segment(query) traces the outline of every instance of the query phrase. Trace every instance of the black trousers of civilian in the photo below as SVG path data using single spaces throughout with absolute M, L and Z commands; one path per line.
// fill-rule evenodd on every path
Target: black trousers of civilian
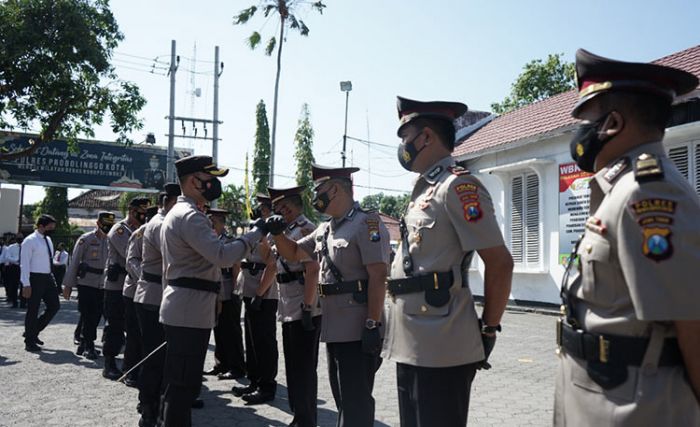
M 215 356 L 216 366 L 223 372 L 231 371 L 243 374 L 246 372 L 244 356 L 243 337 L 240 319 L 241 315 L 241 308 L 242 304 L 239 296 L 233 295 L 231 300 L 222 301 L 222 309 L 218 319 L 217 324 L 214 328 L 215 350 Z
M 370 427 L 374 426 L 375 401 L 372 396 L 375 374 L 381 365 L 382 359 L 377 355 L 370 355 L 362 351 L 361 341 L 338 343 L 326 343 L 329 380 L 338 412 L 337 427 Z
M 83 318 L 81 313 L 80 315 L 74 331 L 74 337 L 77 341 L 81 339 L 82 331 L 82 326 Z M 102 292 L 102 296 L 100 300 L 100 313 L 102 313 L 102 309 L 104 296 Z M 81 296 L 77 296 L 79 301 Z
M 5 267 L 4 279 L 7 292 L 7 301 L 13 305 L 16 305 L 18 301 L 18 294 L 20 290 L 20 267 L 17 265 L 11 264 Z
M 125 341 L 124 332 L 125 315 L 124 302 L 121 290 L 104 290 L 104 309 L 103 313 L 105 318 L 105 322 L 103 338 L 103 352 L 106 357 L 115 357 L 120 353 Z
M 140 361 L 142 357 L 142 346 L 141 335 L 133 300 L 134 299 L 123 296 L 124 305 L 126 340 L 125 345 L 123 365 L 122 369 L 126 371 L 132 367 Z M 138 376 L 139 368 L 129 375 L 133 377 Z
M 170 427 L 178 426 L 186 427 L 191 426 L 191 405 L 199 394 L 202 381 L 202 375 L 210 334 L 210 329 L 179 327 L 164 325 L 167 345 L 164 374 L 165 389 L 163 399 L 163 427 Z
M 144 405 L 151 405 L 155 413 L 159 413 L 158 408 L 163 386 L 163 372 L 166 353 L 166 349 L 164 347 L 145 361 L 141 366 L 138 382 L 139 394 L 139 401 Z M 162 326 L 159 321 L 159 306 L 147 304 L 134 303 L 137 319 L 139 324 L 143 355 L 146 356 L 165 341 L 165 334 Z
M 467 421 L 471 386 L 476 370 L 476 364 L 471 364 L 442 368 L 429 368 L 397 363 L 397 381 L 401 427 L 427 427 L 431 426 L 462 427 L 467 425 Z
M 65 275 L 66 271 L 66 265 L 56 265 L 58 266 L 53 266 L 52 270 L 56 281 L 56 284 L 59 290 L 59 294 L 61 292 L 62 288 L 63 279 Z
M 25 343 L 33 343 L 40 332 L 44 330 L 59 310 L 60 306 L 57 288 L 53 276 L 49 274 L 30 273 L 30 277 L 31 295 L 28 301 L 27 310 L 25 320 Z M 40 305 L 43 300 L 46 307 L 44 312 L 38 317 Z
M 282 332 L 288 395 L 289 402 L 294 418 L 291 424 L 298 427 L 315 427 L 317 423 L 317 371 L 319 339 L 321 328 L 321 316 L 313 317 L 314 331 L 305 331 L 300 320 L 282 323 Z
M 251 298 L 244 296 L 245 312 L 245 326 L 246 360 L 247 375 L 252 384 L 258 387 L 260 391 L 276 393 L 279 353 L 276 338 L 276 316 L 278 304 L 278 300 L 270 299 L 263 300 L 260 311 L 255 311 L 250 308 Z
M 86 349 L 93 349 L 96 338 L 97 329 L 102 313 L 103 298 L 104 300 L 103 290 L 88 286 L 78 285 L 78 309 L 80 313 L 79 326 L 79 336 L 82 343 Z

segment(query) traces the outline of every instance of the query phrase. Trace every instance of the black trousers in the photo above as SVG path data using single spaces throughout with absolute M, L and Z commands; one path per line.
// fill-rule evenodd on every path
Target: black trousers
M 199 394 L 202 381 L 202 373 L 210 335 L 209 329 L 179 327 L 164 325 L 167 345 L 164 374 L 165 389 L 163 399 L 163 419 L 165 427 L 178 426 L 191 427 L 191 405 Z
M 4 277 L 6 290 L 7 294 L 7 301 L 12 304 L 16 305 L 21 294 L 20 292 L 20 267 L 17 265 L 11 264 L 5 267 Z
M 163 380 L 163 372 L 166 353 L 166 349 L 161 349 L 142 364 L 138 381 L 139 395 L 139 402 L 146 405 L 151 405 L 155 413 L 160 413 L 157 410 L 162 392 Z M 140 329 L 143 354 L 145 356 L 149 354 L 156 348 L 165 341 L 165 334 L 162 326 L 159 321 L 159 306 L 135 303 L 134 305 Z
M 317 423 L 317 371 L 319 339 L 321 328 L 321 316 L 313 317 L 314 331 L 304 331 L 301 320 L 282 323 L 282 331 L 289 404 L 294 416 L 292 424 L 298 427 L 315 427 Z
M 120 353 L 125 341 L 124 332 L 125 315 L 124 312 L 124 302 L 121 290 L 104 290 L 104 309 L 103 313 L 105 318 L 105 322 L 103 338 L 103 352 L 106 357 L 115 357 Z
M 372 396 L 375 374 L 381 364 L 382 359 L 378 356 L 369 355 L 362 351 L 361 341 L 333 343 L 326 343 L 329 376 L 329 380 L 338 412 L 338 427 L 369 427 L 374 426 L 375 401 Z
M 471 386 L 476 370 L 476 364 L 470 364 L 444 368 L 435 368 L 421 367 L 397 363 L 397 381 L 401 427 L 426 427 L 431 426 L 462 427 L 467 425 L 467 421 Z
M 25 320 L 25 343 L 33 343 L 40 332 L 44 330 L 59 310 L 60 306 L 57 288 L 52 274 L 44 274 L 30 273 L 30 277 L 31 295 L 28 301 L 27 310 Z M 43 300 L 46 307 L 44 312 L 38 317 L 40 305 Z
M 239 296 L 233 295 L 232 300 L 222 301 L 222 309 L 219 315 L 217 324 L 214 328 L 215 350 L 215 354 L 216 366 L 220 368 L 222 372 L 231 371 L 238 373 L 245 373 L 245 366 L 243 340 L 241 324 L 240 320 L 242 303 Z
M 81 340 L 83 318 L 81 313 L 80 313 L 74 332 L 74 338 L 77 340 Z M 104 296 L 103 292 L 101 298 L 99 302 L 100 308 L 100 313 L 102 313 L 102 309 Z M 79 305 L 80 307 L 80 296 L 78 296 Z
M 66 272 L 66 266 L 64 265 L 58 265 L 52 267 L 53 272 L 59 292 L 61 292 L 63 280 L 64 277 Z
M 250 310 L 251 297 L 244 297 L 245 311 L 246 364 L 248 379 L 263 392 L 276 392 L 276 378 L 278 371 L 278 362 L 279 356 L 276 337 L 276 316 L 278 301 L 273 299 L 263 300 L 260 311 Z
M 141 360 L 142 356 L 142 346 L 141 335 L 134 304 L 133 299 L 125 296 L 123 298 L 124 304 L 125 326 L 126 336 L 123 365 L 123 370 L 125 371 L 131 368 Z M 132 376 L 138 376 L 139 368 L 130 374 Z
M 79 323 L 77 328 L 80 339 L 86 349 L 90 349 L 94 348 L 94 342 L 96 338 L 97 329 L 102 313 L 103 298 L 104 300 L 103 290 L 87 286 L 78 285 L 78 307 L 80 314 Z

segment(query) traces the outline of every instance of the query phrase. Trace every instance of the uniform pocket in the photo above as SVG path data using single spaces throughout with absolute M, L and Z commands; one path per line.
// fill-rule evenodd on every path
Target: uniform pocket
M 433 306 L 426 301 L 425 294 L 423 291 L 418 293 L 405 294 L 395 297 L 398 299 L 400 298 L 404 303 L 403 312 L 408 315 L 423 316 L 447 316 L 450 312 L 450 304 L 448 303 L 441 306 Z
M 603 382 L 604 388 L 601 384 L 601 377 L 609 377 L 611 373 L 602 371 L 595 366 L 589 367 L 587 363 L 576 361 L 571 371 L 572 376 L 571 380 L 574 385 L 590 392 L 604 395 L 609 399 L 618 402 L 634 402 L 637 382 L 636 370 L 625 366 L 614 367 L 612 366 L 605 366 L 610 371 L 624 370 L 613 375 L 625 379 L 619 384 L 611 387 Z M 612 382 L 620 382 L 618 380 Z
M 587 239 L 582 242 L 582 249 L 578 250 L 581 255 L 582 281 L 582 291 L 585 298 L 591 300 L 612 300 L 614 292 L 613 285 L 604 283 L 603 266 L 610 263 L 611 250 L 610 245 L 606 240 L 600 239 Z

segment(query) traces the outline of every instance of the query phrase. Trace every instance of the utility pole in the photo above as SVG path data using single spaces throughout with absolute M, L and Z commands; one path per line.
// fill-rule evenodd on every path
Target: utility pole
M 346 163 L 346 152 L 347 130 L 348 104 L 349 98 L 349 93 L 352 89 L 352 83 L 349 81 L 341 81 L 340 84 L 341 91 L 346 92 L 345 115 L 345 124 L 343 138 L 343 146 L 341 154 L 342 162 L 342 167 L 345 167 Z
M 219 46 L 215 46 L 214 75 L 214 87 L 213 110 L 212 139 L 212 157 L 215 164 L 217 164 L 218 156 L 218 142 L 219 106 L 219 78 L 221 74 L 223 66 L 222 62 L 220 70 L 219 55 Z
M 171 61 L 169 70 L 170 80 L 170 96 L 169 115 L 168 117 L 169 121 L 168 144 L 166 172 L 168 182 L 175 182 L 174 165 L 175 158 L 174 151 L 174 128 L 175 106 L 175 87 L 176 81 L 175 76 L 179 63 L 179 57 L 176 56 L 176 40 L 171 40 Z

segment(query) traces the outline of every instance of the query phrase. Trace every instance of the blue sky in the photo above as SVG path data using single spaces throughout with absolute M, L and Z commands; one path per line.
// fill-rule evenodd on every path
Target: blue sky
M 348 135 L 390 145 L 397 145 L 395 95 L 425 100 L 453 100 L 465 102 L 471 109 L 488 110 L 490 103 L 503 99 L 526 61 L 561 52 L 570 62 L 579 46 L 601 55 L 628 60 L 649 61 L 700 43 L 697 20 L 700 16 L 700 3 L 687 1 L 570 1 L 364 0 L 340 1 L 326 0 L 327 7 L 323 15 L 308 11 L 300 14 L 312 31 L 307 39 L 291 33 L 284 46 L 277 139 L 276 186 L 294 185 L 293 139 L 302 103 L 309 103 L 315 134 L 314 151 L 319 164 L 340 165 L 345 99 L 338 86 L 341 80 L 352 80 L 349 108 Z M 245 26 L 232 26 L 232 15 L 257 1 L 112 0 L 111 6 L 125 37 L 114 58 L 120 77 L 138 83 L 149 102 L 141 114 L 145 120 L 144 132 L 133 136 L 138 142 L 150 131 L 155 132 L 159 144 L 166 144 L 169 78 L 127 68 L 146 69 L 151 62 L 136 57 L 155 58 L 168 63 L 171 39 L 177 40 L 181 63 L 177 76 L 176 115 L 211 118 L 213 94 L 212 63 L 215 45 L 220 45 L 224 70 L 220 83 L 220 136 L 219 163 L 234 168 L 225 182 L 242 184 L 245 152 L 252 157 L 255 128 L 255 106 L 260 99 L 265 100 L 271 122 L 275 60 L 247 47 L 245 40 L 252 30 L 261 30 L 264 41 L 279 30 L 276 20 L 258 17 Z M 367 146 L 358 142 L 348 142 L 348 162 L 363 168 L 356 176 L 358 199 L 369 193 L 369 187 L 408 191 L 413 177 L 399 166 L 393 148 Z M 201 88 L 202 96 L 192 101 L 192 60 L 195 42 L 198 50 L 194 86 Z M 201 154 L 209 153 L 209 144 L 175 140 L 179 146 L 191 147 Z M 31 203 L 44 196 L 38 187 L 27 192 L 26 202 Z M 98 139 L 115 139 L 107 127 L 97 130 Z

